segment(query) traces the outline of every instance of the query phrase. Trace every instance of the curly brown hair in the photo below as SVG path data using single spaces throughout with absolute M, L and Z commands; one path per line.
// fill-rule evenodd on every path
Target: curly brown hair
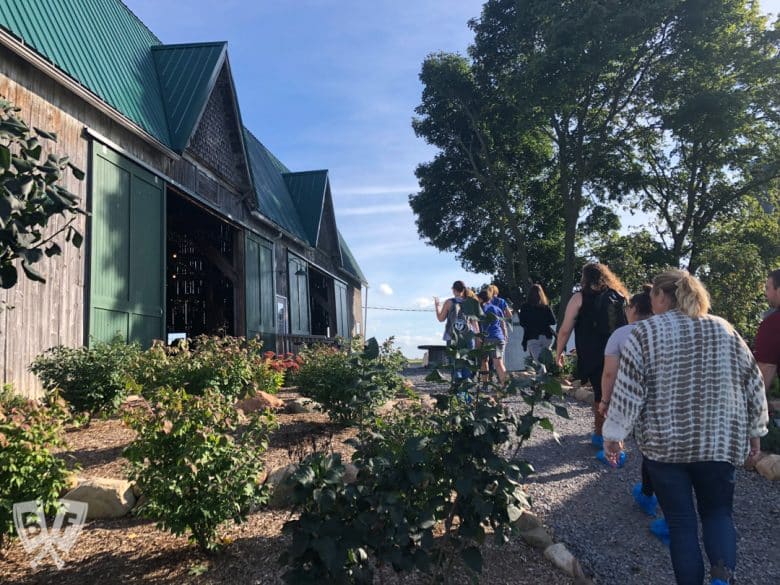
M 611 271 L 607 265 L 595 262 L 586 264 L 582 269 L 582 277 L 580 283 L 583 293 L 596 293 L 611 289 L 617 292 L 627 300 L 629 297 L 629 293 L 622 281 Z

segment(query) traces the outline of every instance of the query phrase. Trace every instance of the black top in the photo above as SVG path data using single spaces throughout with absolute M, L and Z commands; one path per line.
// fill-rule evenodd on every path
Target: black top
M 583 381 L 594 375 L 600 376 L 604 366 L 604 351 L 611 332 L 600 331 L 598 325 L 600 314 L 599 301 L 604 294 L 614 294 L 619 299 L 624 298 L 610 289 L 591 292 L 582 291 L 582 304 L 576 319 L 574 331 L 575 335 L 575 344 L 577 355 L 577 377 Z M 621 310 L 620 321 L 616 326 L 626 324 L 625 317 Z
M 524 328 L 524 333 L 522 343 L 524 349 L 527 349 L 527 344 L 528 340 L 536 339 L 542 336 L 553 337 L 556 320 L 552 310 L 549 305 L 532 305 L 528 303 L 524 303 L 521 307 L 518 315 L 519 323 Z

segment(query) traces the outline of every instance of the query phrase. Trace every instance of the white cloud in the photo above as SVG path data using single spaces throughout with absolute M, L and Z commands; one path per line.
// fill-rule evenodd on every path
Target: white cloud
M 414 299 L 413 304 L 416 308 L 425 309 L 432 308 L 434 304 L 432 297 L 418 297 Z
M 393 295 L 393 290 L 389 284 L 385 283 L 381 283 L 378 288 L 378 290 L 381 294 L 385 296 L 389 296 Z

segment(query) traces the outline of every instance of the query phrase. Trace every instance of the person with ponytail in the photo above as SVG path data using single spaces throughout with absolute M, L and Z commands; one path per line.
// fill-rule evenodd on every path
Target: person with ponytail
M 603 429 L 605 454 L 613 465 L 617 464 L 622 441 L 633 431 L 640 450 L 646 459 L 647 471 L 669 528 L 671 560 L 678 585 L 701 585 L 706 575 L 699 545 L 697 509 L 701 519 L 705 549 L 711 567 L 710 584 L 722 585 L 731 582 L 736 564 L 736 533 L 732 515 L 736 467 L 759 455 L 761 437 L 767 433 L 768 414 L 761 373 L 752 354 L 740 336 L 726 320 L 708 314 L 710 302 L 706 289 L 695 277 L 682 270 L 668 270 L 653 279 L 651 299 L 654 316 L 638 322 L 621 351 L 617 376 Z

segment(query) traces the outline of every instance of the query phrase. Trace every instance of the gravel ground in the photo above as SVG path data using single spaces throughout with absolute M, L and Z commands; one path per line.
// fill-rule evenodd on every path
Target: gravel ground
M 648 531 L 650 519 L 637 508 L 631 496 L 632 486 L 640 480 L 640 462 L 636 444 L 627 441 L 628 460 L 622 469 L 610 469 L 595 459 L 596 450 L 590 445 L 589 435 L 592 425 L 591 408 L 567 397 L 569 420 L 551 415 L 560 443 L 556 442 L 551 434 L 539 428 L 520 454 L 535 467 L 536 473 L 530 477 L 526 489 L 532 497 L 534 510 L 552 530 L 556 542 L 563 542 L 594 577 L 594 582 L 600 585 L 642 585 L 674 583 L 668 549 Z M 780 483 L 770 482 L 756 473 L 740 469 L 737 473 L 735 504 L 735 520 L 738 532 L 738 557 L 737 576 L 739 585 L 777 585 L 780 581 Z M 434 391 L 437 387 L 423 381 L 425 370 L 417 369 L 406 372 L 420 390 Z M 513 408 L 523 408 L 518 401 L 511 400 L 507 403 Z

